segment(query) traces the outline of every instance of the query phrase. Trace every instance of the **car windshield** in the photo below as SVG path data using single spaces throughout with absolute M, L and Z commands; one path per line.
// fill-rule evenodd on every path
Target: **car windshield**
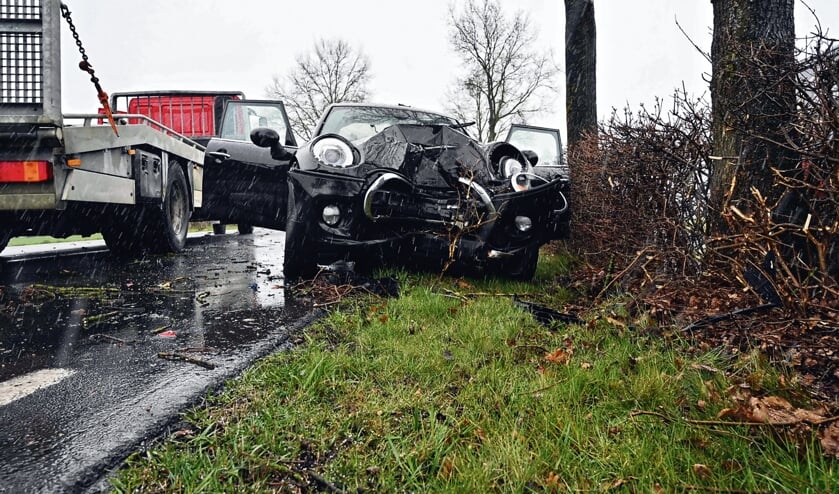
M 437 114 L 405 108 L 351 106 L 353 107 L 335 107 L 329 112 L 319 134 L 337 134 L 353 142 L 364 140 L 395 124 L 446 125 L 455 125 L 457 121 Z

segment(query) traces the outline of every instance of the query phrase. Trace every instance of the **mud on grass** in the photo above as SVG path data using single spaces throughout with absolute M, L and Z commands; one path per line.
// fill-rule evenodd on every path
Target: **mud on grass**
M 556 283 L 551 257 L 543 260 L 534 283 L 446 279 L 397 273 L 403 287 L 400 299 L 358 298 L 336 306 L 329 317 L 309 330 L 305 346 L 264 360 L 203 407 L 185 415 L 189 426 L 151 450 L 135 454 L 112 484 L 117 492 L 224 492 L 236 490 L 255 492 L 540 492 L 623 489 L 662 492 L 698 489 L 758 492 L 828 492 L 839 480 L 837 461 L 823 455 L 814 427 L 792 436 L 783 428 L 703 424 L 747 397 L 777 396 L 803 407 L 792 378 L 751 354 L 734 356 L 718 351 L 688 351 L 690 344 L 677 332 L 664 331 L 630 315 L 627 299 L 611 298 L 584 316 L 587 324 L 542 326 L 509 299 L 512 293 L 563 310 L 569 294 Z

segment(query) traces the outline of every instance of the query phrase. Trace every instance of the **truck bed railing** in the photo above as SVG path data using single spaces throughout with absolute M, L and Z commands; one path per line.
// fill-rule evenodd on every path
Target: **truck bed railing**
M 203 151 L 206 147 L 188 137 L 181 134 L 157 121 L 156 121 L 145 115 L 137 114 L 119 113 L 121 114 L 113 114 L 118 126 L 127 125 L 147 125 L 199 150 Z M 98 113 L 96 114 L 66 114 L 63 116 L 66 126 L 73 126 L 69 121 L 82 121 L 81 126 L 85 127 L 102 126 L 103 115 Z M 128 124 L 129 119 L 142 122 L 138 124 Z

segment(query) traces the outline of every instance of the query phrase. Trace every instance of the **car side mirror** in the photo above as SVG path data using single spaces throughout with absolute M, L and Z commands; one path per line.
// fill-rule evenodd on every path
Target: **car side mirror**
M 523 150 L 522 153 L 528 160 L 532 166 L 536 166 L 539 160 L 538 154 L 531 150 Z
M 266 147 L 270 148 L 279 145 L 280 139 L 279 133 L 270 128 L 264 127 L 258 127 L 251 131 L 250 136 L 250 140 L 256 145 L 260 147 Z
M 293 155 L 280 144 L 280 136 L 278 132 L 273 129 L 264 127 L 258 127 L 251 131 L 250 136 L 251 140 L 257 147 L 270 148 L 272 158 L 279 160 L 289 160 Z

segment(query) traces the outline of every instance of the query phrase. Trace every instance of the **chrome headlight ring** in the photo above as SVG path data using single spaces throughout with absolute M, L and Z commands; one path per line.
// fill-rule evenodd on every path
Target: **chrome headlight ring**
M 310 147 L 312 154 L 319 164 L 331 167 L 340 168 L 348 168 L 358 164 L 357 161 L 358 152 L 351 144 L 339 136 L 332 134 L 327 134 L 319 138 L 313 142 Z

